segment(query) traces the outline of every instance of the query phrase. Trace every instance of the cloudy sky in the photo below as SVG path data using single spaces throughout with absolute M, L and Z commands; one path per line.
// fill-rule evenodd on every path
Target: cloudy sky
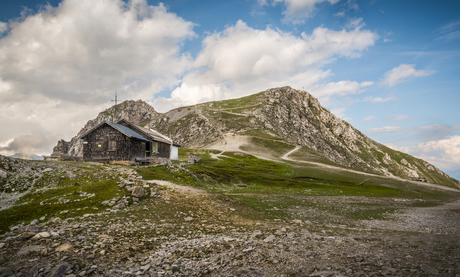
M 323 105 L 376 141 L 425 159 L 448 172 L 460 169 L 460 6 L 457 0 L 430 1 L 424 0 L 230 0 L 226 1 L 184 0 L 160 1 L 142 0 L 18 0 L 0 2 L 0 154 L 22 153 L 49 154 L 59 138 L 70 139 L 84 124 L 110 105 L 115 93 L 122 99 L 142 99 L 150 103 L 157 111 L 164 112 L 176 107 L 214 100 L 228 99 L 248 95 L 270 88 L 288 85 L 297 89 L 304 89 L 319 99 Z

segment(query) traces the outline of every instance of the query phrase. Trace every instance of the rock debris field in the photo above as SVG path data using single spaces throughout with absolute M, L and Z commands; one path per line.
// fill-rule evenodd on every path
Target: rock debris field
M 286 218 L 258 219 L 257 212 L 252 211 L 252 217 L 242 216 L 248 212 L 236 199 L 164 181 L 145 181 L 133 171 L 128 172 L 130 177 L 121 180 L 118 184 L 130 193 L 101 203 L 103 212 L 62 219 L 58 216 L 37 218 L 29 224 L 12 226 L 9 231 L 0 236 L 0 276 L 52 276 L 141 276 L 145 277 L 160 276 L 460 276 L 460 201 L 432 207 L 403 209 L 385 219 L 357 220 L 347 223 L 337 221 L 312 205 L 310 209 L 290 208 L 286 210 L 290 217 Z M 322 196 L 305 198 L 306 201 L 333 202 L 337 209 L 346 208 L 350 201 L 371 204 L 380 201 L 392 201 L 375 198 Z

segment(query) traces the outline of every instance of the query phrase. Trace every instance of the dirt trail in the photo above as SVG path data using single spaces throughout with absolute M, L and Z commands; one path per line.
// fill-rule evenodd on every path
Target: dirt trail
M 205 146 L 204 149 L 210 149 L 223 151 L 218 154 L 212 154 L 211 152 L 211 157 L 215 159 L 219 159 L 223 152 L 241 152 L 247 154 L 252 155 L 260 159 L 269 160 L 274 161 L 274 160 L 260 155 L 242 150 L 240 147 L 246 144 L 248 144 L 249 136 L 235 135 L 231 133 L 224 135 L 224 139 L 209 145 Z
M 157 184 L 161 186 L 165 186 L 169 188 L 177 191 L 184 194 L 195 195 L 204 195 L 208 194 L 206 191 L 199 189 L 191 187 L 179 185 L 177 185 L 173 183 L 168 181 L 158 180 L 148 180 L 147 183 L 152 183 Z

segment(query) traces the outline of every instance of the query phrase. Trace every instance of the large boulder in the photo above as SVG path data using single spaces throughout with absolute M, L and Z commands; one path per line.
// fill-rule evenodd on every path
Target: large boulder
M 145 191 L 142 187 L 136 186 L 135 186 L 132 191 L 132 196 L 138 198 L 139 198 L 145 195 Z
M 7 172 L 2 170 L 1 168 L 0 170 L 0 178 L 7 178 L 8 177 L 8 173 Z
M 59 265 L 58 265 L 53 268 L 48 276 L 53 277 L 60 277 L 64 276 L 67 271 L 73 266 L 69 264 L 61 264 Z

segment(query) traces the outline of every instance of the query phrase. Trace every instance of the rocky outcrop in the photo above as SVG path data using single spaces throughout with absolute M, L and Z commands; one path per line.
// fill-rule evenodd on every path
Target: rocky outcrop
M 70 142 L 66 142 L 66 141 L 62 139 L 58 141 L 57 146 L 54 147 L 51 156 L 54 157 L 65 155 L 68 153 L 70 145 L 71 145 Z

